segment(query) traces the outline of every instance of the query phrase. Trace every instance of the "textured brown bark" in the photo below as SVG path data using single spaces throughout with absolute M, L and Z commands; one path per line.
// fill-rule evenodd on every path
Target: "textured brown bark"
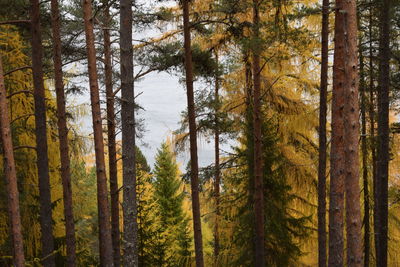
M 96 164 L 97 186 L 98 211 L 99 231 L 100 264 L 104 267 L 113 266 L 113 252 L 111 235 L 110 216 L 108 198 L 107 180 L 105 170 L 104 145 L 102 131 L 102 124 L 98 80 L 96 61 L 96 51 L 95 51 L 93 26 L 92 7 L 91 0 L 83 0 L 83 7 L 86 41 L 86 46 L 88 61 L 88 68 L 90 92 L 94 138 Z
M 358 39 L 357 12 L 356 1 L 339 0 L 337 4 L 343 14 L 344 39 L 345 59 L 344 70 L 345 78 L 343 86 L 344 90 L 344 95 L 346 100 L 344 108 L 344 129 L 345 161 L 345 188 L 346 222 L 347 258 L 347 266 L 363 266 L 362 240 L 362 231 L 359 176 L 359 136 L 360 132 L 359 117 L 359 93 L 358 89 L 359 85 L 358 64 Z
M 136 184 L 135 143 L 135 111 L 134 88 L 133 65 L 132 28 L 132 0 L 120 0 L 120 43 L 121 57 L 120 61 L 121 69 L 121 109 L 122 131 L 123 177 L 123 200 L 124 238 L 123 246 L 124 254 L 123 258 L 124 262 L 124 266 L 138 266 L 138 232 L 137 217 Z
M 344 63 L 345 52 L 344 43 L 344 29 L 343 25 L 344 17 L 344 13 L 339 11 L 343 8 L 340 1 L 336 1 L 337 8 L 335 11 L 335 31 L 334 35 L 335 41 L 333 73 L 332 108 L 332 129 L 331 146 L 330 169 L 331 171 L 330 184 L 329 220 L 329 251 L 328 266 L 334 267 L 343 266 L 343 258 L 344 242 L 343 238 L 344 214 L 344 181 L 345 177 L 344 154 L 344 126 L 343 122 L 344 116 L 343 112 L 345 100 L 343 87 L 345 82 Z
M 49 178 L 48 155 L 47 135 L 46 124 L 46 114 L 45 91 L 43 80 L 43 73 L 42 64 L 43 50 L 41 36 L 39 0 L 30 0 L 31 31 L 32 61 L 32 69 L 34 88 L 35 120 L 36 149 L 37 153 L 37 162 L 39 185 L 40 218 L 41 232 L 42 256 L 42 264 L 46 267 L 55 266 L 55 258 L 53 254 L 54 250 L 54 242 L 52 230 L 52 209 L 50 183 Z
M 106 2 L 106 6 L 104 12 L 104 27 L 103 31 L 104 35 L 104 59 L 106 100 L 107 112 L 107 126 L 108 148 L 109 174 L 110 191 L 111 201 L 111 219 L 112 239 L 114 262 L 114 267 L 119 267 L 121 259 L 120 250 L 120 234 L 119 211 L 119 196 L 117 172 L 116 145 L 116 138 L 115 113 L 112 74 L 112 65 L 111 60 L 112 56 L 111 51 L 110 24 L 111 20 L 108 3 Z
M 261 100 L 261 78 L 260 57 L 261 49 L 258 47 L 254 47 L 252 53 L 253 87 L 254 87 L 253 94 L 253 114 L 254 126 L 253 130 L 254 140 L 254 199 L 255 225 L 255 267 L 265 267 L 265 258 L 264 241 L 265 237 L 264 228 L 264 199 L 263 176 L 262 138 L 262 129 L 261 131 L 262 123 Z M 260 21 L 258 8 L 259 4 L 259 0 L 253 0 L 253 37 L 257 39 L 259 36 Z
M 4 155 L 4 170 L 8 201 L 8 207 L 10 219 L 10 223 L 13 249 L 13 265 L 17 267 L 21 267 L 25 266 L 25 262 L 23 246 L 23 241 L 20 212 L 19 207 L 19 195 L 17 183 L 17 178 L 14 158 L 10 122 L 8 107 L 6 96 L 6 92 L 3 74 L 3 69 L 1 57 L 0 58 L 0 133 L 2 146 Z
M 189 0 L 182 0 L 183 10 L 183 17 L 184 39 L 185 61 L 186 88 L 187 90 L 188 113 L 189 125 L 190 149 L 190 161 L 191 167 L 190 171 L 191 179 L 192 203 L 194 237 L 195 245 L 195 251 L 196 267 L 204 267 L 201 220 L 201 216 L 199 194 L 198 160 L 197 149 L 197 139 L 195 115 L 194 91 L 193 84 L 193 68 L 192 59 L 191 42 L 190 29 L 191 29 L 189 17 Z
M 361 106 L 360 110 L 361 112 L 361 138 L 362 160 L 362 169 L 364 200 L 364 248 L 363 246 L 364 254 L 364 266 L 367 267 L 369 266 L 370 240 L 370 211 L 369 192 L 368 169 L 368 154 L 367 135 L 366 102 L 366 97 L 365 88 L 366 88 L 364 71 L 364 57 L 360 48 L 360 84 Z M 361 45 L 362 40 L 360 40 Z
M 64 216 L 65 220 L 66 240 L 66 251 L 67 255 L 66 260 L 66 264 L 71 267 L 76 266 L 76 250 L 75 229 L 73 213 L 72 190 L 71 183 L 70 163 L 68 141 L 68 131 L 66 117 L 66 109 L 65 104 L 66 102 L 64 90 L 62 66 L 61 51 L 61 36 L 60 29 L 61 25 L 59 8 L 58 4 L 58 0 L 51 0 L 52 23 L 53 45 L 53 52 L 54 72 L 55 86 L 57 102 L 57 111 L 60 155 L 61 165 L 61 176 L 63 188 Z
M 218 69 L 215 76 L 215 93 L 214 97 L 215 99 L 215 126 L 214 141 L 215 147 L 214 145 L 215 159 L 215 182 L 214 186 L 215 208 L 215 216 L 214 239 L 214 248 L 215 266 L 218 266 L 218 262 L 220 246 L 219 241 L 219 229 L 220 207 L 220 178 L 221 180 L 220 173 L 220 155 L 219 146 L 220 140 L 219 135 L 220 135 L 218 114 L 219 110 L 219 93 L 220 81 Z M 215 56 L 217 67 L 219 63 L 218 52 L 215 52 Z
M 320 89 L 320 99 L 319 122 L 319 153 L 318 176 L 318 261 L 319 267 L 325 267 L 327 264 L 327 250 L 326 246 L 327 244 L 326 221 L 326 171 L 327 149 L 326 122 L 327 124 L 327 98 L 328 76 L 328 53 L 329 23 L 329 0 L 323 0 L 322 13 L 322 25 L 321 48 L 321 66 Z
M 377 205 L 377 222 L 378 222 L 376 235 L 377 241 L 376 255 L 377 261 L 377 266 L 383 267 L 387 266 L 388 232 L 388 191 L 389 159 L 389 102 L 390 80 L 390 70 L 389 66 L 390 56 L 390 34 L 391 0 L 380 0 L 380 25 L 379 48 L 379 66 L 378 89 L 378 133 L 377 168 L 376 199 L 378 200 Z

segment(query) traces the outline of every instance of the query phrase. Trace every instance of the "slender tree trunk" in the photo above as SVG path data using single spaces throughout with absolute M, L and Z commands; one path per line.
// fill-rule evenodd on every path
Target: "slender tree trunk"
M 105 170 L 104 145 L 103 141 L 99 91 L 97 71 L 96 60 L 96 54 L 94 42 L 94 30 L 91 0 L 83 0 L 83 6 L 86 41 L 86 45 L 88 60 L 88 68 L 92 113 L 96 164 L 97 186 L 98 210 L 99 230 L 100 264 L 104 267 L 113 266 L 113 252 L 111 235 L 110 216 L 108 198 L 107 180 Z
M 328 55 L 329 23 L 329 0 L 323 0 L 322 13 L 322 27 L 321 50 L 321 60 L 320 95 L 319 131 L 319 154 L 318 177 L 318 254 L 318 259 L 319 267 L 325 267 L 327 264 L 327 252 L 326 247 L 327 243 L 326 222 L 326 173 L 327 143 L 326 128 L 327 118 L 326 120 L 327 112 L 327 98 L 328 76 Z
M 58 131 L 59 135 L 59 144 L 61 164 L 61 175 L 63 187 L 64 214 L 65 222 L 66 238 L 67 266 L 71 267 L 76 266 L 76 250 L 75 229 L 73 213 L 72 193 L 71 182 L 70 163 L 68 141 L 68 131 L 66 117 L 66 111 L 65 102 L 66 102 L 64 90 L 61 53 L 60 15 L 59 11 L 58 0 L 51 0 L 52 23 L 53 45 L 53 58 L 54 66 L 55 84 L 57 103 Z
M 364 57 L 360 48 L 360 84 L 361 106 L 361 123 L 362 121 L 361 130 L 361 137 L 362 159 L 362 171 L 363 181 L 364 203 L 364 266 L 367 267 L 369 266 L 370 240 L 370 212 L 369 193 L 368 170 L 368 155 L 367 136 L 366 113 L 366 99 L 365 88 L 366 88 L 364 71 Z M 360 39 L 360 46 L 362 42 Z
M 254 182 L 254 133 L 254 117 L 253 110 L 254 112 L 253 103 L 253 79 L 252 66 L 250 60 L 250 56 L 247 50 L 243 55 L 243 59 L 245 74 L 245 84 L 244 91 L 246 107 L 245 121 L 246 131 L 245 133 L 246 137 L 246 155 L 248 182 L 248 193 L 249 191 L 247 202 L 249 206 L 253 206 L 254 198 L 253 199 L 255 189 Z M 255 228 L 255 222 L 253 221 L 253 225 Z M 250 243 L 255 240 L 249 240 Z M 253 216 L 253 220 L 255 219 L 255 216 Z M 253 228 L 252 231 L 256 231 Z
M 377 156 L 378 160 L 377 165 L 377 195 L 378 203 L 377 210 L 378 224 L 376 236 L 378 244 L 376 254 L 377 262 L 377 266 L 383 267 L 387 266 L 388 232 L 388 195 L 389 151 L 389 107 L 390 73 L 389 63 L 390 59 L 390 18 L 391 0 L 380 0 L 380 25 L 379 48 L 379 58 L 378 103 L 378 150 Z
M 5 82 L 4 82 L 2 61 L 0 56 L 0 123 L 1 141 L 4 154 L 4 171 L 6 183 L 10 221 L 11 232 L 13 248 L 13 262 L 14 266 L 19 267 L 25 266 L 25 262 L 23 246 L 23 238 L 21 228 L 21 222 L 19 206 L 19 193 L 17 183 L 17 178 L 14 158 L 10 122 L 8 107 L 6 96 Z
M 262 129 L 261 94 L 261 78 L 260 57 L 261 49 L 258 47 L 254 47 L 252 53 L 252 58 L 253 82 L 254 90 L 253 99 L 254 103 L 253 107 L 254 121 L 254 175 L 255 173 L 254 182 L 255 189 L 254 198 L 255 226 L 255 267 L 265 267 L 265 255 L 264 244 L 265 240 L 264 225 L 264 198 L 263 175 L 262 139 Z M 259 33 L 260 21 L 258 8 L 259 4 L 259 0 L 253 0 L 253 31 L 254 38 L 259 38 Z
M 376 184 L 377 180 L 376 166 L 377 161 L 376 157 L 375 124 L 375 115 L 374 92 L 375 91 L 374 84 L 374 79 L 373 48 L 372 19 L 373 17 L 372 2 L 370 2 L 369 13 L 369 93 L 370 91 L 369 100 L 369 109 L 370 131 L 370 146 L 372 161 L 372 174 L 373 196 L 374 200 L 373 211 L 374 236 L 375 250 L 378 247 L 376 235 L 378 231 L 377 210 L 377 203 Z
M 110 193 L 111 199 L 111 217 L 112 239 L 113 246 L 114 266 L 119 267 L 120 265 L 120 234 L 119 211 L 119 198 L 118 183 L 117 170 L 116 147 L 116 138 L 115 113 L 112 74 L 111 51 L 110 24 L 111 20 L 108 3 L 104 3 L 107 5 L 104 11 L 105 27 L 103 30 L 104 34 L 104 55 L 105 81 L 107 113 L 107 124 L 108 146 L 109 172 Z
M 215 143 L 215 183 L 214 187 L 215 193 L 214 191 L 215 197 L 215 207 L 216 211 L 215 215 L 214 242 L 214 248 L 215 266 L 218 266 L 218 261 L 220 248 L 219 239 L 219 229 L 220 207 L 220 166 L 219 135 L 220 135 L 218 114 L 220 105 L 219 98 L 219 90 L 220 84 L 219 77 L 219 73 L 218 68 L 215 77 L 215 97 L 214 95 L 215 101 L 215 131 L 214 135 Z M 218 53 L 216 50 L 215 54 L 215 58 L 217 63 L 217 68 L 219 65 Z
M 42 58 L 43 52 L 41 36 L 40 17 L 40 11 L 39 0 L 30 0 L 31 6 L 30 12 L 31 18 L 31 29 L 32 63 L 32 67 L 34 87 L 35 119 L 36 148 L 37 154 L 37 162 L 39 185 L 40 218 L 41 232 L 42 254 L 43 261 L 42 262 L 45 267 L 55 266 L 55 258 L 53 254 L 54 250 L 54 242 L 52 230 L 52 208 L 48 161 L 48 150 L 46 124 L 46 114 L 45 91 L 43 80 Z
M 123 196 L 124 240 L 123 244 L 124 254 L 124 266 L 138 266 L 138 233 L 137 216 L 136 183 L 136 170 L 135 147 L 135 108 L 134 89 L 133 66 L 132 28 L 132 0 L 121 0 L 120 28 L 121 70 L 121 99 L 122 141 L 123 167 Z
M 187 89 L 188 114 L 189 124 L 190 148 L 190 159 L 191 167 L 190 171 L 191 177 L 192 205 L 194 231 L 195 251 L 196 267 L 204 267 L 203 250 L 201 220 L 201 216 L 199 194 L 198 160 L 197 149 L 197 139 L 195 115 L 194 91 L 193 84 L 193 69 L 192 60 L 190 28 L 191 29 L 189 18 L 189 0 L 182 0 L 183 8 L 183 16 L 184 38 L 185 62 L 186 85 Z
M 330 183 L 329 222 L 329 251 L 328 266 L 333 267 L 343 266 L 343 258 L 344 242 L 343 237 L 344 215 L 344 181 L 345 177 L 344 146 L 344 126 L 343 121 L 344 117 L 343 110 L 345 102 L 343 86 L 345 81 L 344 64 L 345 51 L 344 46 L 344 29 L 343 24 L 344 18 L 342 10 L 342 1 L 336 1 L 335 22 L 335 31 L 334 35 L 335 43 L 333 74 L 332 109 L 332 128 L 331 147 L 330 168 L 331 172 Z

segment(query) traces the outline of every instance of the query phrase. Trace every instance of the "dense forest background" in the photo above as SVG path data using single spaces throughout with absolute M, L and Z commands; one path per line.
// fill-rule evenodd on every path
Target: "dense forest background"
M 400 266 L 400 138 L 399 110 L 400 54 L 400 2 L 396 0 L 338 0 L 334 2 L 277 0 L 198 0 L 166 1 L 96 0 L 0 0 L 0 266 L 350 266 Z M 176 120 L 181 124 L 154 152 L 154 165 L 150 166 L 143 152 L 143 138 L 148 132 L 143 115 L 146 111 L 137 100 L 141 93 L 134 86 L 153 73 L 166 73 L 178 79 L 187 96 L 187 107 Z M 213 149 L 213 162 L 207 166 L 199 165 L 198 143 L 205 139 Z

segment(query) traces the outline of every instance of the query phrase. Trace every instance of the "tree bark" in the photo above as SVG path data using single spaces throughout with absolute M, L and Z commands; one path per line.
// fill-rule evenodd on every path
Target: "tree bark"
M 215 144 L 214 148 L 215 156 L 215 183 L 214 187 L 215 207 L 215 216 L 214 239 L 214 248 L 215 266 L 218 266 L 218 260 L 220 248 L 219 239 L 219 228 L 220 206 L 220 178 L 221 180 L 220 173 L 220 156 L 219 145 L 220 141 L 219 137 L 220 133 L 219 126 L 219 109 L 220 105 L 219 98 L 219 89 L 220 85 L 219 74 L 218 68 L 215 77 L 215 96 L 214 94 L 215 102 L 215 129 L 214 138 Z M 216 50 L 215 57 L 217 65 L 217 69 L 219 66 L 219 62 L 218 53 Z
M 337 7 L 335 11 L 335 30 L 334 35 L 335 43 L 333 73 L 332 109 L 332 127 L 331 146 L 330 169 L 331 171 L 330 184 L 329 220 L 329 251 L 328 266 L 334 267 L 343 266 L 343 258 L 344 242 L 343 238 L 344 214 L 344 181 L 345 177 L 344 146 L 344 126 L 343 122 L 344 116 L 343 111 L 345 102 L 343 86 L 345 82 L 344 63 L 345 52 L 344 45 L 344 26 L 343 28 L 344 13 L 339 11 L 343 9 L 341 0 L 336 0 Z
M 329 0 L 323 0 L 322 13 L 322 25 L 321 48 L 321 66 L 320 89 L 320 100 L 319 123 L 319 153 L 318 176 L 318 261 L 319 267 L 325 267 L 327 263 L 327 255 L 326 246 L 327 242 L 326 223 L 326 173 L 327 143 L 326 128 L 327 118 L 326 120 L 327 112 L 327 98 L 328 76 L 328 56 L 329 24 Z
M 361 219 L 360 194 L 359 175 L 359 131 L 360 127 L 359 122 L 359 94 L 358 89 L 359 85 L 358 64 L 358 39 L 357 12 L 356 1 L 339 0 L 337 4 L 340 13 L 342 13 L 344 32 L 344 71 L 345 79 L 343 84 L 344 96 L 346 100 L 344 108 L 344 134 L 345 156 L 345 188 L 346 222 L 347 258 L 347 266 L 363 266 L 362 243 L 362 237 L 361 230 L 362 226 Z
M 66 102 L 64 90 L 62 66 L 61 49 L 61 37 L 60 28 L 61 26 L 58 0 L 51 0 L 52 23 L 53 45 L 53 52 L 54 72 L 55 86 L 57 102 L 58 131 L 59 135 L 59 145 L 61 165 L 61 174 L 63 189 L 64 212 L 66 236 L 66 247 L 67 257 L 66 261 L 67 265 L 71 267 L 76 266 L 76 250 L 75 229 L 73 213 L 72 190 L 71 183 L 70 163 L 68 141 L 68 131 L 66 117 L 66 109 L 65 104 Z
M 389 66 L 390 56 L 390 14 L 391 4 L 390 0 L 380 0 L 380 19 L 379 54 L 378 106 L 378 147 L 377 156 L 378 160 L 377 165 L 377 197 L 378 201 L 377 205 L 377 214 L 378 222 L 376 235 L 377 241 L 376 255 L 377 261 L 377 266 L 383 267 L 387 266 L 388 232 L 388 196 L 389 152 L 389 101 L 390 79 L 390 70 Z
M 370 131 L 370 146 L 372 162 L 372 174 L 373 196 L 374 200 L 373 211 L 373 219 L 374 231 L 375 235 L 378 231 L 377 210 L 377 201 L 376 184 L 377 180 L 376 165 L 377 161 L 376 157 L 375 122 L 375 107 L 374 94 L 375 90 L 374 85 L 374 79 L 373 48 L 372 44 L 373 44 L 372 24 L 373 14 L 373 10 L 372 3 L 370 3 L 369 12 L 369 90 L 370 94 L 369 95 L 369 109 Z M 378 246 L 376 237 L 374 234 L 374 238 L 375 250 Z
M 14 156 L 9 115 L 3 71 L 2 61 L 0 56 L 0 125 L 1 139 L 4 155 L 4 170 L 8 201 L 8 207 L 10 219 L 10 223 L 13 249 L 13 262 L 14 266 L 19 267 L 25 266 L 25 260 L 23 246 L 23 241 L 20 212 L 19 207 L 19 193 L 17 183 L 17 179 Z
M 119 201 L 118 178 L 117 174 L 116 141 L 115 113 L 112 74 L 112 65 L 111 60 L 112 56 L 111 51 L 111 44 L 110 31 L 109 29 L 111 20 L 108 3 L 106 2 L 104 13 L 105 26 L 103 30 L 104 36 L 104 51 L 105 85 L 106 95 L 107 117 L 108 154 L 109 166 L 109 178 L 111 202 L 111 217 L 112 239 L 114 262 L 115 267 L 120 267 L 120 234 L 119 211 Z
M 188 113 L 190 144 L 190 159 L 191 167 L 190 171 L 191 179 L 192 203 L 195 249 L 196 267 L 204 267 L 202 236 L 201 221 L 201 216 L 199 194 L 198 162 L 197 147 L 197 139 L 195 115 L 194 91 L 193 84 L 193 70 L 192 59 L 191 42 L 190 29 L 191 29 L 189 17 L 189 0 L 183 0 L 183 16 L 184 38 L 185 62 L 186 85 L 187 91 Z
M 361 106 L 361 138 L 362 160 L 362 171 L 363 181 L 364 203 L 364 262 L 364 266 L 367 267 L 369 266 L 370 240 L 370 210 L 369 193 L 368 170 L 368 150 L 367 139 L 366 106 L 366 99 L 365 88 L 366 88 L 364 71 L 364 56 L 360 47 L 360 84 Z M 360 46 L 362 42 L 360 39 Z
M 50 182 L 49 176 L 48 155 L 47 135 L 46 124 L 46 114 L 45 91 L 43 80 L 43 73 L 42 64 L 43 50 L 41 37 L 40 16 L 40 11 L 39 0 L 30 0 L 31 31 L 32 61 L 32 69 L 34 88 L 35 120 L 36 149 L 37 153 L 37 162 L 39 186 L 40 217 L 42 252 L 42 264 L 46 267 L 50 267 L 55 266 L 55 258 L 53 254 L 54 250 L 54 242 L 52 230 L 52 208 Z
M 121 9 L 120 18 L 120 24 L 121 74 L 121 109 L 122 131 L 123 177 L 123 196 L 124 240 L 123 244 L 124 256 L 124 266 L 138 266 L 138 236 L 137 213 L 136 186 L 136 170 L 135 147 L 135 111 L 134 88 L 133 64 L 132 29 L 132 0 L 120 0 Z
M 265 267 L 265 255 L 264 244 L 265 240 L 264 225 L 264 199 L 263 176 L 262 138 L 262 123 L 261 100 L 261 79 L 260 56 L 261 51 L 260 47 L 253 47 L 252 56 L 253 84 L 254 88 L 253 93 L 253 114 L 254 126 L 253 130 L 254 140 L 254 201 L 255 223 L 255 267 Z M 259 4 L 259 0 L 253 0 L 253 37 L 258 40 L 259 34 L 260 21 L 258 8 Z
M 104 145 L 103 141 L 99 91 L 97 70 L 96 61 L 96 54 L 94 42 L 95 39 L 93 30 L 94 28 L 93 21 L 91 0 L 83 0 L 83 6 L 87 53 L 88 59 L 88 69 L 90 90 L 94 136 L 95 153 L 96 163 L 97 187 L 98 209 L 99 231 L 100 264 L 104 267 L 113 266 L 113 252 L 111 235 L 110 216 L 108 200 L 107 180 L 105 170 Z

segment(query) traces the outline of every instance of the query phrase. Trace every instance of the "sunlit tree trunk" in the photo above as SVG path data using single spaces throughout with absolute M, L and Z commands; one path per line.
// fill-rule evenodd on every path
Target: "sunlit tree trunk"
M 3 69 L 1 57 L 0 58 L 0 132 L 4 161 L 4 170 L 8 202 L 8 207 L 10 219 L 10 223 L 13 251 L 13 264 L 17 267 L 25 267 L 25 262 L 23 246 L 23 238 L 21 228 L 21 220 L 19 206 L 19 194 L 17 184 L 17 178 L 14 158 L 10 122 L 6 92 L 3 74 Z
M 68 131 L 66 117 L 66 102 L 64 90 L 61 53 L 60 13 L 59 12 L 58 0 L 51 0 L 53 45 L 54 78 L 57 102 L 57 111 L 60 155 L 61 165 L 61 176 L 63 188 L 64 216 L 65 220 L 66 240 L 66 247 L 67 257 L 66 261 L 67 265 L 72 267 L 76 265 L 76 251 L 75 228 L 73 213 L 72 193 L 71 182 L 70 163 L 68 141 Z
M 104 145 L 102 131 L 102 122 L 101 115 L 99 91 L 97 70 L 96 61 L 96 54 L 94 40 L 94 30 L 91 0 L 83 0 L 83 6 L 86 41 L 86 46 L 88 61 L 88 68 L 91 103 L 94 138 L 96 164 L 97 186 L 98 209 L 99 231 L 100 264 L 105 267 L 114 266 L 113 261 L 113 252 L 111 235 L 110 216 L 108 198 L 107 180 L 105 170 Z
M 319 267 L 325 267 L 327 263 L 327 255 L 326 246 L 327 242 L 326 223 L 326 178 L 327 138 L 326 134 L 327 98 L 328 76 L 328 49 L 329 27 L 329 0 L 323 0 L 322 13 L 321 61 L 320 93 L 319 129 L 319 154 L 318 177 L 318 259 Z
M 347 266 L 363 266 L 362 239 L 362 231 L 360 196 L 359 161 L 359 138 L 360 134 L 359 115 L 359 99 L 358 50 L 358 39 L 357 12 L 356 1 L 344 1 L 336 4 L 342 14 L 344 31 L 344 69 L 345 79 L 343 84 L 345 100 L 344 113 L 344 134 L 345 156 L 345 190 L 346 222 L 347 260 Z
M 346 216 L 347 266 L 361 266 L 363 262 L 361 242 L 361 220 L 360 201 L 358 144 L 359 134 L 358 72 L 357 27 L 356 2 L 352 1 L 336 0 L 335 43 L 332 120 L 331 179 L 330 234 L 329 239 L 330 245 L 329 266 L 343 266 L 343 196 L 345 187 L 346 205 Z
M 376 254 L 377 262 L 377 266 L 383 267 L 387 266 L 388 232 L 388 195 L 389 151 L 389 101 L 390 79 L 390 70 L 389 66 L 390 56 L 390 34 L 391 0 L 380 0 L 380 23 L 379 46 L 379 66 L 378 89 L 378 130 L 377 171 L 377 184 L 376 199 L 378 200 L 377 205 L 377 230 L 376 234 L 377 242 Z
M 105 1 L 104 18 L 104 27 L 103 31 L 104 35 L 104 59 L 106 100 L 107 110 L 107 126 L 108 148 L 109 174 L 110 191 L 111 201 L 111 217 L 112 239 L 113 246 L 114 266 L 119 267 L 120 265 L 120 234 L 119 211 L 119 196 L 117 172 L 116 145 L 116 135 L 114 98 L 113 89 L 111 53 L 111 44 L 110 31 L 111 19 L 109 11 L 109 5 L 108 1 Z
M 344 157 L 344 126 L 343 122 L 344 116 L 343 112 L 345 99 L 343 87 L 345 78 L 344 69 L 344 58 L 345 54 L 344 47 L 344 40 L 343 13 L 339 12 L 343 6 L 337 6 L 335 13 L 335 34 L 334 32 L 335 43 L 333 73 L 332 108 L 332 121 L 331 126 L 332 130 L 331 145 L 330 167 L 331 173 L 330 179 L 329 224 L 329 253 L 328 264 L 330 267 L 343 266 L 343 258 L 344 242 L 343 237 L 344 215 L 344 179 L 345 174 Z M 337 0 L 336 5 L 342 2 Z
M 186 89 L 187 88 L 188 115 L 189 123 L 190 149 L 190 162 L 191 166 L 190 170 L 191 180 L 192 202 L 193 221 L 196 267 L 204 267 L 203 250 L 200 206 L 199 193 L 198 161 L 197 148 L 197 139 L 195 115 L 194 91 L 193 84 L 193 68 L 192 59 L 191 42 L 190 29 L 191 29 L 189 17 L 189 0 L 182 0 L 183 10 L 183 17 L 184 39 L 185 61 Z
M 52 210 L 51 193 L 49 177 L 48 152 L 46 122 L 46 114 L 45 91 L 43 80 L 43 64 L 42 59 L 43 55 L 43 51 L 41 35 L 40 18 L 40 11 L 39 0 L 30 0 L 31 8 L 30 7 L 31 25 L 32 67 L 34 88 L 35 118 L 36 152 L 37 150 L 37 162 L 39 185 L 40 218 L 41 232 L 42 254 L 43 261 L 42 262 L 45 267 L 55 266 L 54 247 L 54 240 L 52 230 Z

